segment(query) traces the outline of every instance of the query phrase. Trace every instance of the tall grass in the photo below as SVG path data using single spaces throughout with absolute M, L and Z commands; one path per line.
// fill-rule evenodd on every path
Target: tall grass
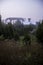
M 31 44 L 30 46 L 29 45 L 27 46 L 26 45 L 24 46 L 24 45 L 22 45 L 23 43 L 21 44 L 19 41 L 18 44 L 15 41 L 10 40 L 9 41 L 7 40 L 7 41 L 0 41 L 0 65 L 43 65 L 43 46 L 42 46 L 36 42 L 36 40 L 35 40 L 36 38 L 34 36 L 31 37 L 32 39 L 31 41 L 33 42 Z M 21 44 L 21 45 L 20 44 Z M 22 45 L 22 46 L 21 45 Z

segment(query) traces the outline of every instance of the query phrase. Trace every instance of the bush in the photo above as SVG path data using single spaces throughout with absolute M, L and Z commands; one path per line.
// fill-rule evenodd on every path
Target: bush
M 2 34 L 0 37 L 0 41 L 4 40 L 4 38 Z
M 43 22 L 42 20 L 42 24 L 41 22 L 38 26 L 38 30 L 37 28 L 36 34 L 37 40 L 38 42 L 43 44 Z
M 14 33 L 14 40 L 17 41 L 19 40 L 19 36 L 18 33 Z
M 31 40 L 30 35 L 26 34 L 24 37 L 23 41 L 24 41 L 26 45 L 29 44 L 30 45 L 31 44 Z

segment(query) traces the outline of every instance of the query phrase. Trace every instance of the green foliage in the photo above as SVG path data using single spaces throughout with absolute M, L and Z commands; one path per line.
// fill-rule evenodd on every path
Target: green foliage
M 4 40 L 4 38 L 2 34 L 0 37 L 0 41 Z
M 1 21 L 1 14 L 0 16 L 0 23 Z
M 17 41 L 20 39 L 18 33 L 16 33 L 18 32 L 14 33 L 14 40 Z
M 23 25 L 20 23 L 20 21 L 16 22 L 16 26 L 14 24 L 11 23 L 8 23 L 8 24 L 5 23 L 5 24 L 1 21 L 1 18 L 0 18 L 0 40 L 1 40 L 1 42 L 0 43 L 4 43 L 4 44 L 0 44 L 0 65 L 43 65 L 43 45 L 41 45 L 36 43 L 36 37 L 37 37 L 37 39 L 40 42 L 43 43 L 43 20 L 41 24 L 38 25 L 38 28 L 36 32 L 36 37 L 33 36 L 31 35 L 31 38 L 29 34 L 29 31 L 32 31 L 34 27 L 35 26 Z M 22 39 L 25 42 L 26 45 L 28 45 L 28 46 L 26 46 L 24 45 L 24 46 L 21 46 L 19 44 L 16 45 L 16 44 L 15 44 L 16 42 L 15 41 L 18 41 L 20 39 L 19 36 L 23 35 L 20 41 L 20 43 L 22 43 Z M 6 39 L 5 41 L 2 41 L 2 40 Z M 10 42 L 9 39 L 12 39 Z M 32 41 L 32 44 L 31 44 L 31 41 Z M 6 40 L 8 40 L 6 41 Z M 18 22 L 19 22 L 19 23 Z M 33 28 L 32 27 L 33 27 Z M 14 39 L 14 40 L 13 39 Z M 12 40 L 13 40 L 13 41 Z M 35 43 L 36 43 L 36 44 Z M 28 44 L 29 44 L 29 45 Z M 31 45 L 30 45 L 31 44 Z M 30 46 L 29 45 L 30 45 Z
M 29 34 L 25 34 L 23 41 L 24 41 L 26 45 L 29 44 L 30 46 L 31 42 L 31 39 Z
M 36 34 L 37 40 L 38 42 L 43 44 L 43 21 L 42 19 L 42 24 L 41 22 L 38 26 L 38 30 L 37 28 Z
M 2 22 L 1 17 L 0 15 L 0 35 L 3 35 L 5 39 L 16 39 L 14 40 L 19 39 L 19 36 L 24 36 L 25 34 L 29 34 L 29 31 L 31 31 L 36 27 L 32 24 L 28 25 L 22 25 L 24 24 L 20 22 L 22 21 L 18 20 L 14 23 L 16 24 L 13 24 L 10 22 L 6 24 L 7 23 Z

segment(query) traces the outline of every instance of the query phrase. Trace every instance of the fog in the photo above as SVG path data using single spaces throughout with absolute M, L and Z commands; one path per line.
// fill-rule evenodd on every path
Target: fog
M 7 18 L 8 17 L 20 17 L 27 18 L 31 18 L 32 23 L 33 22 L 38 20 L 43 19 L 43 0 L 0 0 L 0 14 L 1 14 L 3 19 Z

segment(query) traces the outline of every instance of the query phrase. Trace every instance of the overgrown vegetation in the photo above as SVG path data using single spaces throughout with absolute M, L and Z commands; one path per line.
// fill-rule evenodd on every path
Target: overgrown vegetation
M 25 34 L 23 41 L 24 41 L 26 45 L 31 45 L 31 39 L 29 34 Z
M 0 37 L 2 34 L 4 38 L 7 39 L 14 39 L 14 41 L 16 37 L 17 39 L 15 40 L 18 40 L 20 36 L 24 36 L 25 34 L 29 34 L 29 32 L 31 32 L 35 27 L 36 26 L 32 24 L 28 25 L 24 25 L 23 23 L 20 23 L 22 22 L 18 20 L 14 23 L 16 24 L 13 24 L 10 22 L 6 24 L 7 23 L 2 22 L 1 17 L 0 15 Z
M 43 44 L 43 22 L 42 20 L 42 24 L 41 22 L 36 28 L 36 24 L 35 27 L 33 24 L 27 25 L 23 25 L 19 20 L 17 23 L 17 20 L 15 24 L 13 24 L 10 22 L 7 24 L 2 22 L 1 17 L 0 18 L 0 65 L 43 65 L 43 45 L 40 44 L 39 45 L 37 41 L 41 41 L 39 42 L 42 43 Z M 35 35 L 34 32 L 34 27 L 35 29 Z
M 43 44 L 43 19 L 42 22 L 38 24 L 38 27 L 36 33 L 37 41 L 42 44 Z

